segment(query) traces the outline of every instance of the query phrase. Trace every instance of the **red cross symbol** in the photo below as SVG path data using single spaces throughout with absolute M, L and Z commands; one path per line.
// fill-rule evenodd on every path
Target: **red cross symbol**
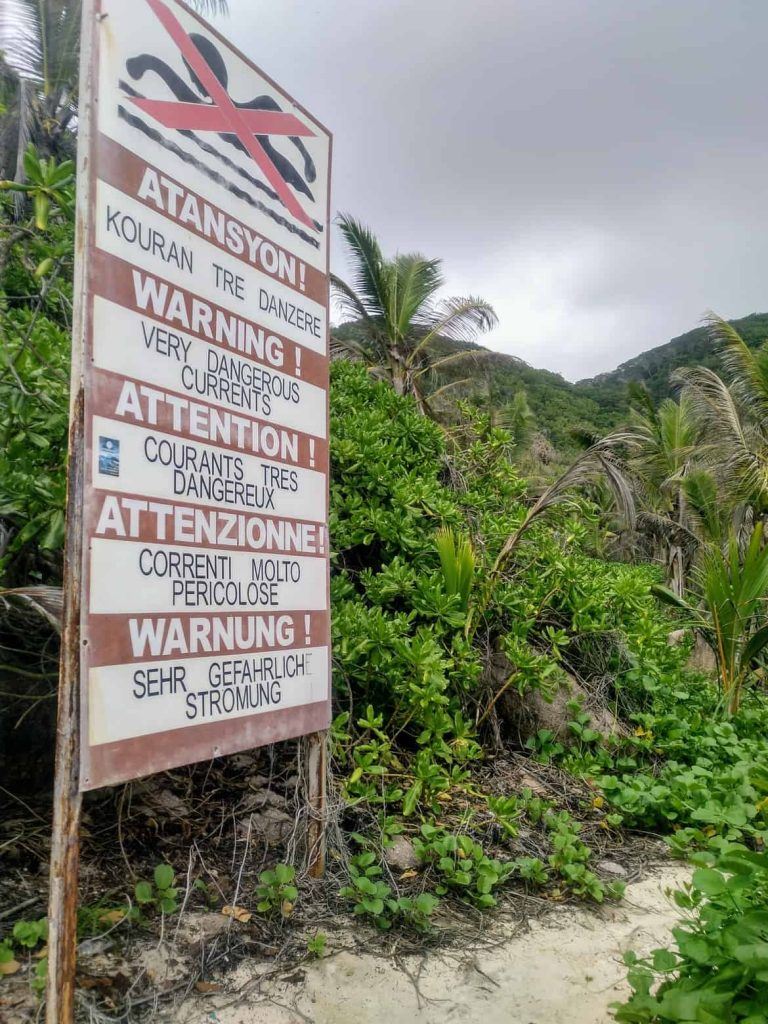
M 192 103 L 133 98 L 133 103 L 168 128 L 204 131 L 226 132 L 236 135 L 291 214 L 304 225 L 314 229 L 314 225 L 272 162 L 256 135 L 314 136 L 314 132 L 292 114 L 279 111 L 244 110 L 236 106 L 174 14 L 161 0 L 146 0 L 171 37 L 211 98 L 213 103 Z

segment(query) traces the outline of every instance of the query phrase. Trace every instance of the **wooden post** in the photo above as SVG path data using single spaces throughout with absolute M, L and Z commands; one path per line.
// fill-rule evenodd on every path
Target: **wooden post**
M 305 770 L 306 801 L 309 815 L 307 829 L 306 858 L 306 867 L 310 877 L 319 878 L 324 875 L 326 854 L 326 782 L 327 760 L 327 730 L 308 734 L 303 740 L 303 754 Z
M 70 429 L 70 449 L 67 506 L 67 534 L 64 569 L 65 587 L 58 701 L 49 905 L 48 914 L 48 962 L 46 1024 L 72 1024 L 74 1017 L 74 1001 L 78 891 L 79 839 L 81 796 L 79 789 L 80 721 L 80 596 L 82 540 L 82 482 L 84 451 L 83 438 L 83 394 L 80 390 Z
M 78 132 L 77 215 L 75 234 L 75 263 L 65 551 L 64 556 L 64 599 L 58 697 L 48 927 L 48 965 L 46 995 L 46 1024 L 73 1024 L 76 964 L 79 850 L 81 799 L 79 784 L 81 730 L 80 705 L 80 630 L 83 575 L 83 496 L 85 448 L 84 367 L 86 327 L 90 311 L 85 307 L 89 268 L 85 264 L 86 245 L 92 222 L 90 190 L 88 186 L 93 117 L 93 61 L 96 27 L 94 0 L 84 0 L 82 7 Z

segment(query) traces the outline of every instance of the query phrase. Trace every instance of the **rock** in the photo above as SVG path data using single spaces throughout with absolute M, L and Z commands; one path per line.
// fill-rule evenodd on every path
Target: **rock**
M 550 796 L 550 790 L 539 780 L 528 774 L 522 774 L 519 779 L 519 787 L 522 789 L 529 789 L 535 796 L 544 797 Z
M 392 845 L 384 850 L 384 859 L 388 866 L 395 871 L 401 872 L 419 867 L 420 863 L 411 841 L 404 836 L 399 835 L 394 837 Z
M 687 669 L 711 675 L 717 671 L 717 661 L 713 650 L 699 632 L 694 632 L 694 644 L 686 664 Z M 670 646 L 680 646 L 692 636 L 688 629 L 678 629 L 668 634 L 667 641 Z
M 241 836 L 247 835 L 250 823 L 251 836 L 261 838 L 269 846 L 278 845 L 287 839 L 294 827 L 294 820 L 292 816 L 276 807 L 268 806 L 261 812 L 252 814 L 240 820 L 238 824 L 238 830 Z
M 713 674 L 717 669 L 717 663 L 714 652 L 699 633 L 697 633 L 693 649 L 687 663 L 687 667 L 694 671 L 701 672 L 707 674 Z
M 77 945 L 77 953 L 78 957 L 86 957 L 98 955 L 105 953 L 114 947 L 114 942 L 109 938 L 102 936 L 85 939 Z
M 558 740 L 569 739 L 571 735 L 568 725 L 574 716 L 567 706 L 574 699 L 581 697 L 584 710 L 591 715 L 590 726 L 605 736 L 619 734 L 625 731 L 623 727 L 608 709 L 589 704 L 586 691 L 570 677 L 555 695 L 551 702 L 547 701 L 541 693 L 535 692 L 526 696 L 530 701 L 533 711 L 540 723 L 541 728 L 550 729 Z
M 150 818 L 155 818 L 159 816 L 171 818 L 177 820 L 187 821 L 192 814 L 190 805 L 180 798 L 178 794 L 167 788 L 159 788 L 154 781 L 136 783 L 135 799 L 132 807 L 132 811 L 141 813 Z
M 135 961 L 137 967 L 144 970 L 148 978 L 154 987 L 162 989 L 170 987 L 187 975 L 189 968 L 189 962 L 183 957 L 177 957 L 171 947 L 163 943 L 163 944 L 146 948 L 141 951 Z
M 625 878 L 628 874 L 627 870 L 621 865 L 613 861 L 607 860 L 598 862 L 596 866 L 597 872 L 601 874 L 613 876 L 617 878 Z
M 287 805 L 286 797 L 272 790 L 266 789 L 261 789 L 255 792 L 245 794 L 239 803 L 237 809 L 239 814 L 260 810 L 266 807 L 285 809 Z
M 265 776 L 261 774 L 255 774 L 247 777 L 246 782 L 250 789 L 254 790 L 269 786 L 270 780 Z
M 259 756 L 259 751 L 247 751 L 228 755 L 228 761 L 230 765 L 239 769 L 243 769 L 251 767 L 255 765 Z
M 186 914 L 183 918 L 174 938 L 187 945 L 208 944 L 220 934 L 227 931 L 231 924 L 231 919 L 220 913 L 212 912 Z
M 585 688 L 572 676 L 566 675 L 561 686 L 550 702 L 538 691 L 529 691 L 521 696 L 512 685 L 506 689 L 497 703 L 499 715 L 510 726 L 517 729 L 521 740 L 526 739 L 540 729 L 546 729 L 552 732 L 555 739 L 568 742 L 572 737 L 568 724 L 574 718 L 567 706 L 570 701 L 579 699 L 583 708 L 591 717 L 590 726 L 604 735 L 628 735 L 628 730 L 609 709 L 593 701 Z M 503 652 L 498 651 L 492 656 L 490 666 L 493 691 L 498 692 L 505 684 L 514 669 Z

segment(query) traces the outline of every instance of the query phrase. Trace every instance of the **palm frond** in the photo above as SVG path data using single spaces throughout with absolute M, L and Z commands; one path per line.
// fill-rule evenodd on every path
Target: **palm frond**
M 492 426 L 506 430 L 512 437 L 518 448 L 525 445 L 536 425 L 536 419 L 528 403 L 527 396 L 524 388 L 516 391 L 511 401 L 502 409 L 491 409 L 490 420 Z
M 548 514 L 550 510 L 570 498 L 573 490 L 589 482 L 597 474 L 602 474 L 611 489 L 618 508 L 629 529 L 634 528 L 636 512 L 632 488 L 616 456 L 616 451 L 622 446 L 634 443 L 636 435 L 626 431 L 618 431 L 603 438 L 579 455 L 566 471 L 546 488 L 528 512 L 522 524 L 507 540 L 498 555 L 492 571 L 492 576 L 501 570 L 522 537 L 534 522 Z
M 446 392 L 456 387 L 471 383 L 471 378 L 463 378 L 463 379 L 452 381 L 426 393 L 426 398 L 431 403 L 435 398 L 439 397 Z
M 0 599 L 16 599 L 25 604 L 50 623 L 57 632 L 61 632 L 63 616 L 63 588 L 43 585 L 30 586 L 0 590 Z
M 355 361 L 369 361 L 369 352 L 366 346 L 355 339 L 344 336 L 340 336 L 332 331 L 330 337 L 330 343 L 329 347 L 331 359 L 342 359 L 346 358 Z
M 683 524 L 672 519 L 669 515 L 661 514 L 649 509 L 641 509 L 636 516 L 636 527 L 639 532 L 662 540 L 668 545 L 682 548 L 689 552 L 694 552 L 700 544 L 700 539 L 696 533 Z
M 58 103 L 63 93 L 75 93 L 77 86 L 79 71 L 79 41 L 82 4 L 79 0 L 13 0 L 7 6 L 8 10 L 0 26 L 0 47 L 5 49 L 8 61 L 19 70 L 20 75 L 31 79 L 38 84 L 44 97 L 51 97 Z
M 398 339 L 405 338 L 419 320 L 422 311 L 430 307 L 435 292 L 442 286 L 443 280 L 439 260 L 428 260 L 419 254 L 397 255 L 393 263 L 394 277 L 391 293 L 396 300 L 392 310 L 391 321 L 394 333 Z
M 651 395 L 647 387 L 643 382 L 637 381 L 630 381 L 627 385 L 627 396 L 630 409 L 651 420 L 655 418 L 656 414 L 655 404 Z
M 491 304 L 477 297 L 470 296 L 448 298 L 444 299 L 414 323 L 425 331 L 414 351 L 415 356 L 437 337 L 441 337 L 456 341 L 472 342 L 480 333 L 490 330 L 498 324 L 497 316 Z
M 342 279 L 331 273 L 330 280 L 334 304 L 345 319 L 360 319 L 365 320 L 369 319 L 368 311 L 353 289 Z
M 212 16 L 220 14 L 224 15 L 229 13 L 229 6 L 227 0 L 187 0 L 193 8 L 197 10 L 202 16 Z
M 352 274 L 351 287 L 347 286 L 348 293 L 354 293 L 358 306 L 369 317 L 380 320 L 386 320 L 388 311 L 388 297 L 384 279 L 385 273 L 385 261 L 379 243 L 372 231 L 350 215 L 340 214 L 337 218 L 337 223 L 350 252 L 352 264 Z
M 680 483 L 686 497 L 688 514 L 698 532 L 711 542 L 720 542 L 725 528 L 722 519 L 722 504 L 719 499 L 717 483 L 713 474 L 702 468 L 696 467 L 689 470 Z
M 39 83 L 43 81 L 43 45 L 42 40 L 43 30 L 41 16 L 44 12 L 45 5 L 33 0 L 11 0 L 0 7 L 0 49 L 9 65 L 23 78 L 27 78 Z
M 651 587 L 651 591 L 659 600 L 668 605 L 687 612 L 698 621 L 700 617 L 695 607 L 687 600 L 666 587 L 656 584 Z
M 734 491 L 739 496 L 750 497 L 763 503 L 768 496 L 768 467 L 750 442 L 735 399 L 725 382 L 713 371 L 703 366 L 677 370 L 674 376 L 693 397 L 700 416 L 704 419 L 710 444 L 699 452 L 700 459 L 706 460 Z
M 590 448 L 600 440 L 601 434 L 593 429 L 580 426 L 575 426 L 568 429 L 568 434 L 578 446 L 584 449 Z
M 453 364 L 466 362 L 475 365 L 483 358 L 490 354 L 486 350 L 480 349 L 472 349 L 450 354 L 430 362 L 413 373 L 413 377 L 417 379 L 424 374 L 432 371 L 436 371 L 442 367 Z
M 740 659 L 745 668 L 754 666 L 759 656 L 768 645 L 768 624 L 760 628 L 752 635 L 744 646 Z
M 760 359 L 759 354 L 749 348 L 733 325 L 710 311 L 704 320 L 710 337 L 718 348 L 729 386 L 740 402 L 762 419 L 768 418 L 768 359 Z

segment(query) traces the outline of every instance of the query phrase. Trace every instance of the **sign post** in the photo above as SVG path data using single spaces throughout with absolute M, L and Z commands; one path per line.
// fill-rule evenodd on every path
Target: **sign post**
M 325 127 L 179 0 L 87 0 L 83 5 L 78 170 L 78 209 L 63 647 L 61 661 L 49 928 L 48 1023 L 69 1024 L 73 1010 L 79 808 L 81 792 L 220 755 L 303 735 L 310 803 L 307 843 L 309 873 L 322 873 L 326 728 L 331 720 L 328 559 L 328 245 L 331 137 Z

